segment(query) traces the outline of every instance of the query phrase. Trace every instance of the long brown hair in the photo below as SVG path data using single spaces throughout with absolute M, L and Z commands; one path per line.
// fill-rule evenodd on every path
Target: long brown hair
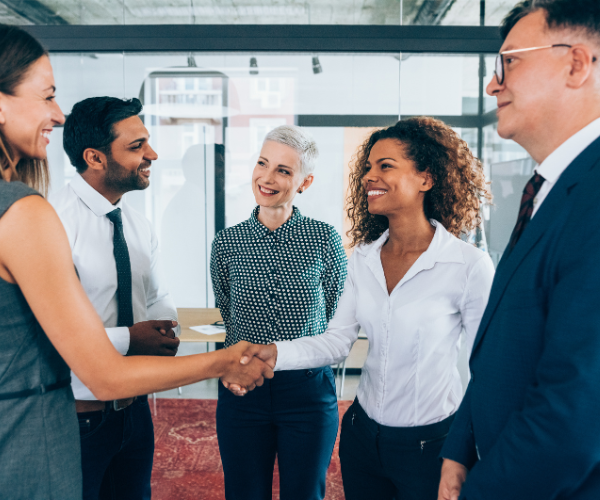
M 428 172 L 432 177 L 434 186 L 424 195 L 424 212 L 427 218 L 437 220 L 452 234 L 459 237 L 461 233 L 467 233 L 481 224 L 480 207 L 482 200 L 491 201 L 491 195 L 487 188 L 481 162 L 473 156 L 466 143 L 458 134 L 443 122 L 429 117 L 416 117 L 399 121 L 396 125 L 374 132 L 360 148 L 355 159 L 350 176 L 350 192 L 347 202 L 347 213 L 351 223 L 351 229 L 347 232 L 352 241 L 351 246 L 375 241 L 390 226 L 386 216 L 369 214 L 367 196 L 362 180 L 366 172 L 366 164 L 372 148 L 377 141 L 384 139 L 395 139 L 403 145 L 407 159 L 411 160 L 419 172 Z
M 48 53 L 34 37 L 18 27 L 0 24 L 0 93 L 13 96 L 17 87 L 25 77 L 32 64 Z M 17 180 L 23 182 L 37 190 L 43 195 L 47 194 L 49 183 L 49 171 L 47 159 L 40 160 L 24 158 L 15 164 L 11 146 L 0 129 L 0 171 L 4 180 Z

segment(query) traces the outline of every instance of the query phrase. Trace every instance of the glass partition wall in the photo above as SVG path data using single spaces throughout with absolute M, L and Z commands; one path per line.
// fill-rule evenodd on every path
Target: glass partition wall
M 143 119 L 151 135 L 150 140 L 159 157 L 152 165 L 151 185 L 147 190 L 126 194 L 128 201 L 152 221 L 161 243 L 165 276 L 178 307 L 214 307 L 209 274 L 210 247 L 216 231 L 247 219 L 255 204 L 250 184 L 252 171 L 266 132 L 281 124 L 297 124 L 308 128 L 317 141 L 320 153 L 313 186 L 295 200 L 303 214 L 332 224 L 344 237 L 348 227 L 344 207 L 350 162 L 358 148 L 374 128 L 390 125 L 403 116 L 428 115 L 438 117 L 456 129 L 483 161 L 495 198 L 494 205 L 485 211 L 485 229 L 491 255 L 497 261 L 509 237 L 516 215 L 519 195 L 533 165 L 524 151 L 513 143 L 499 139 L 495 129 L 495 100 L 480 93 L 492 73 L 493 55 L 433 53 L 327 53 L 317 56 L 313 53 L 187 52 L 50 53 L 57 84 L 57 100 L 67 115 L 75 102 L 90 96 L 140 97 L 144 105 Z M 49 149 L 53 191 L 63 187 L 75 173 L 62 148 L 62 128 L 56 128 Z

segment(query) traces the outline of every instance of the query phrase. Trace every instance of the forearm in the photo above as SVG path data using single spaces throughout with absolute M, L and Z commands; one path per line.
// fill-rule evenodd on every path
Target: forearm
M 102 370 L 85 378 L 91 379 L 91 385 L 88 386 L 94 395 L 101 400 L 121 399 L 137 395 L 168 390 L 211 378 L 219 378 L 225 374 L 231 363 L 224 349 L 212 352 L 175 358 L 148 356 L 123 357 L 113 365 L 116 370 Z
M 344 360 L 349 354 L 353 344 L 358 335 L 359 325 L 356 323 L 345 328 L 332 331 L 328 330 L 321 335 L 300 338 L 290 341 L 275 342 L 277 349 L 277 363 L 275 367 L 275 371 L 311 368 L 336 364 Z

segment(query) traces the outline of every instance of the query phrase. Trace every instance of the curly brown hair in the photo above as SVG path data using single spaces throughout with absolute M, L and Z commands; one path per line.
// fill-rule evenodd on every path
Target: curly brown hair
M 351 223 L 351 228 L 347 233 L 351 240 L 351 246 L 375 241 L 389 226 L 387 216 L 370 214 L 368 210 L 367 194 L 362 182 L 366 171 L 366 164 L 372 148 L 381 139 L 395 139 L 403 145 L 407 159 L 412 160 L 418 172 L 429 172 L 433 181 L 433 187 L 425 194 L 423 210 L 427 218 L 437 220 L 452 234 L 458 237 L 463 233 L 467 233 L 481 224 L 480 207 L 483 200 L 491 203 L 491 194 L 487 187 L 481 162 L 472 154 L 465 141 L 461 139 L 455 131 L 441 121 L 430 117 L 415 117 L 399 121 L 389 128 L 376 131 L 361 146 L 355 158 L 350 175 L 350 193 L 347 199 L 347 213 Z

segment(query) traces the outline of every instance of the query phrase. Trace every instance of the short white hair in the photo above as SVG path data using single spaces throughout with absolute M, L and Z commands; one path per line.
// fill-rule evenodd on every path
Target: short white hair
M 266 136 L 264 142 L 270 141 L 289 146 L 297 152 L 300 158 L 300 162 L 303 175 L 307 176 L 313 173 L 316 166 L 316 162 L 319 152 L 314 138 L 304 129 L 300 127 L 292 125 L 281 125 L 270 131 Z

